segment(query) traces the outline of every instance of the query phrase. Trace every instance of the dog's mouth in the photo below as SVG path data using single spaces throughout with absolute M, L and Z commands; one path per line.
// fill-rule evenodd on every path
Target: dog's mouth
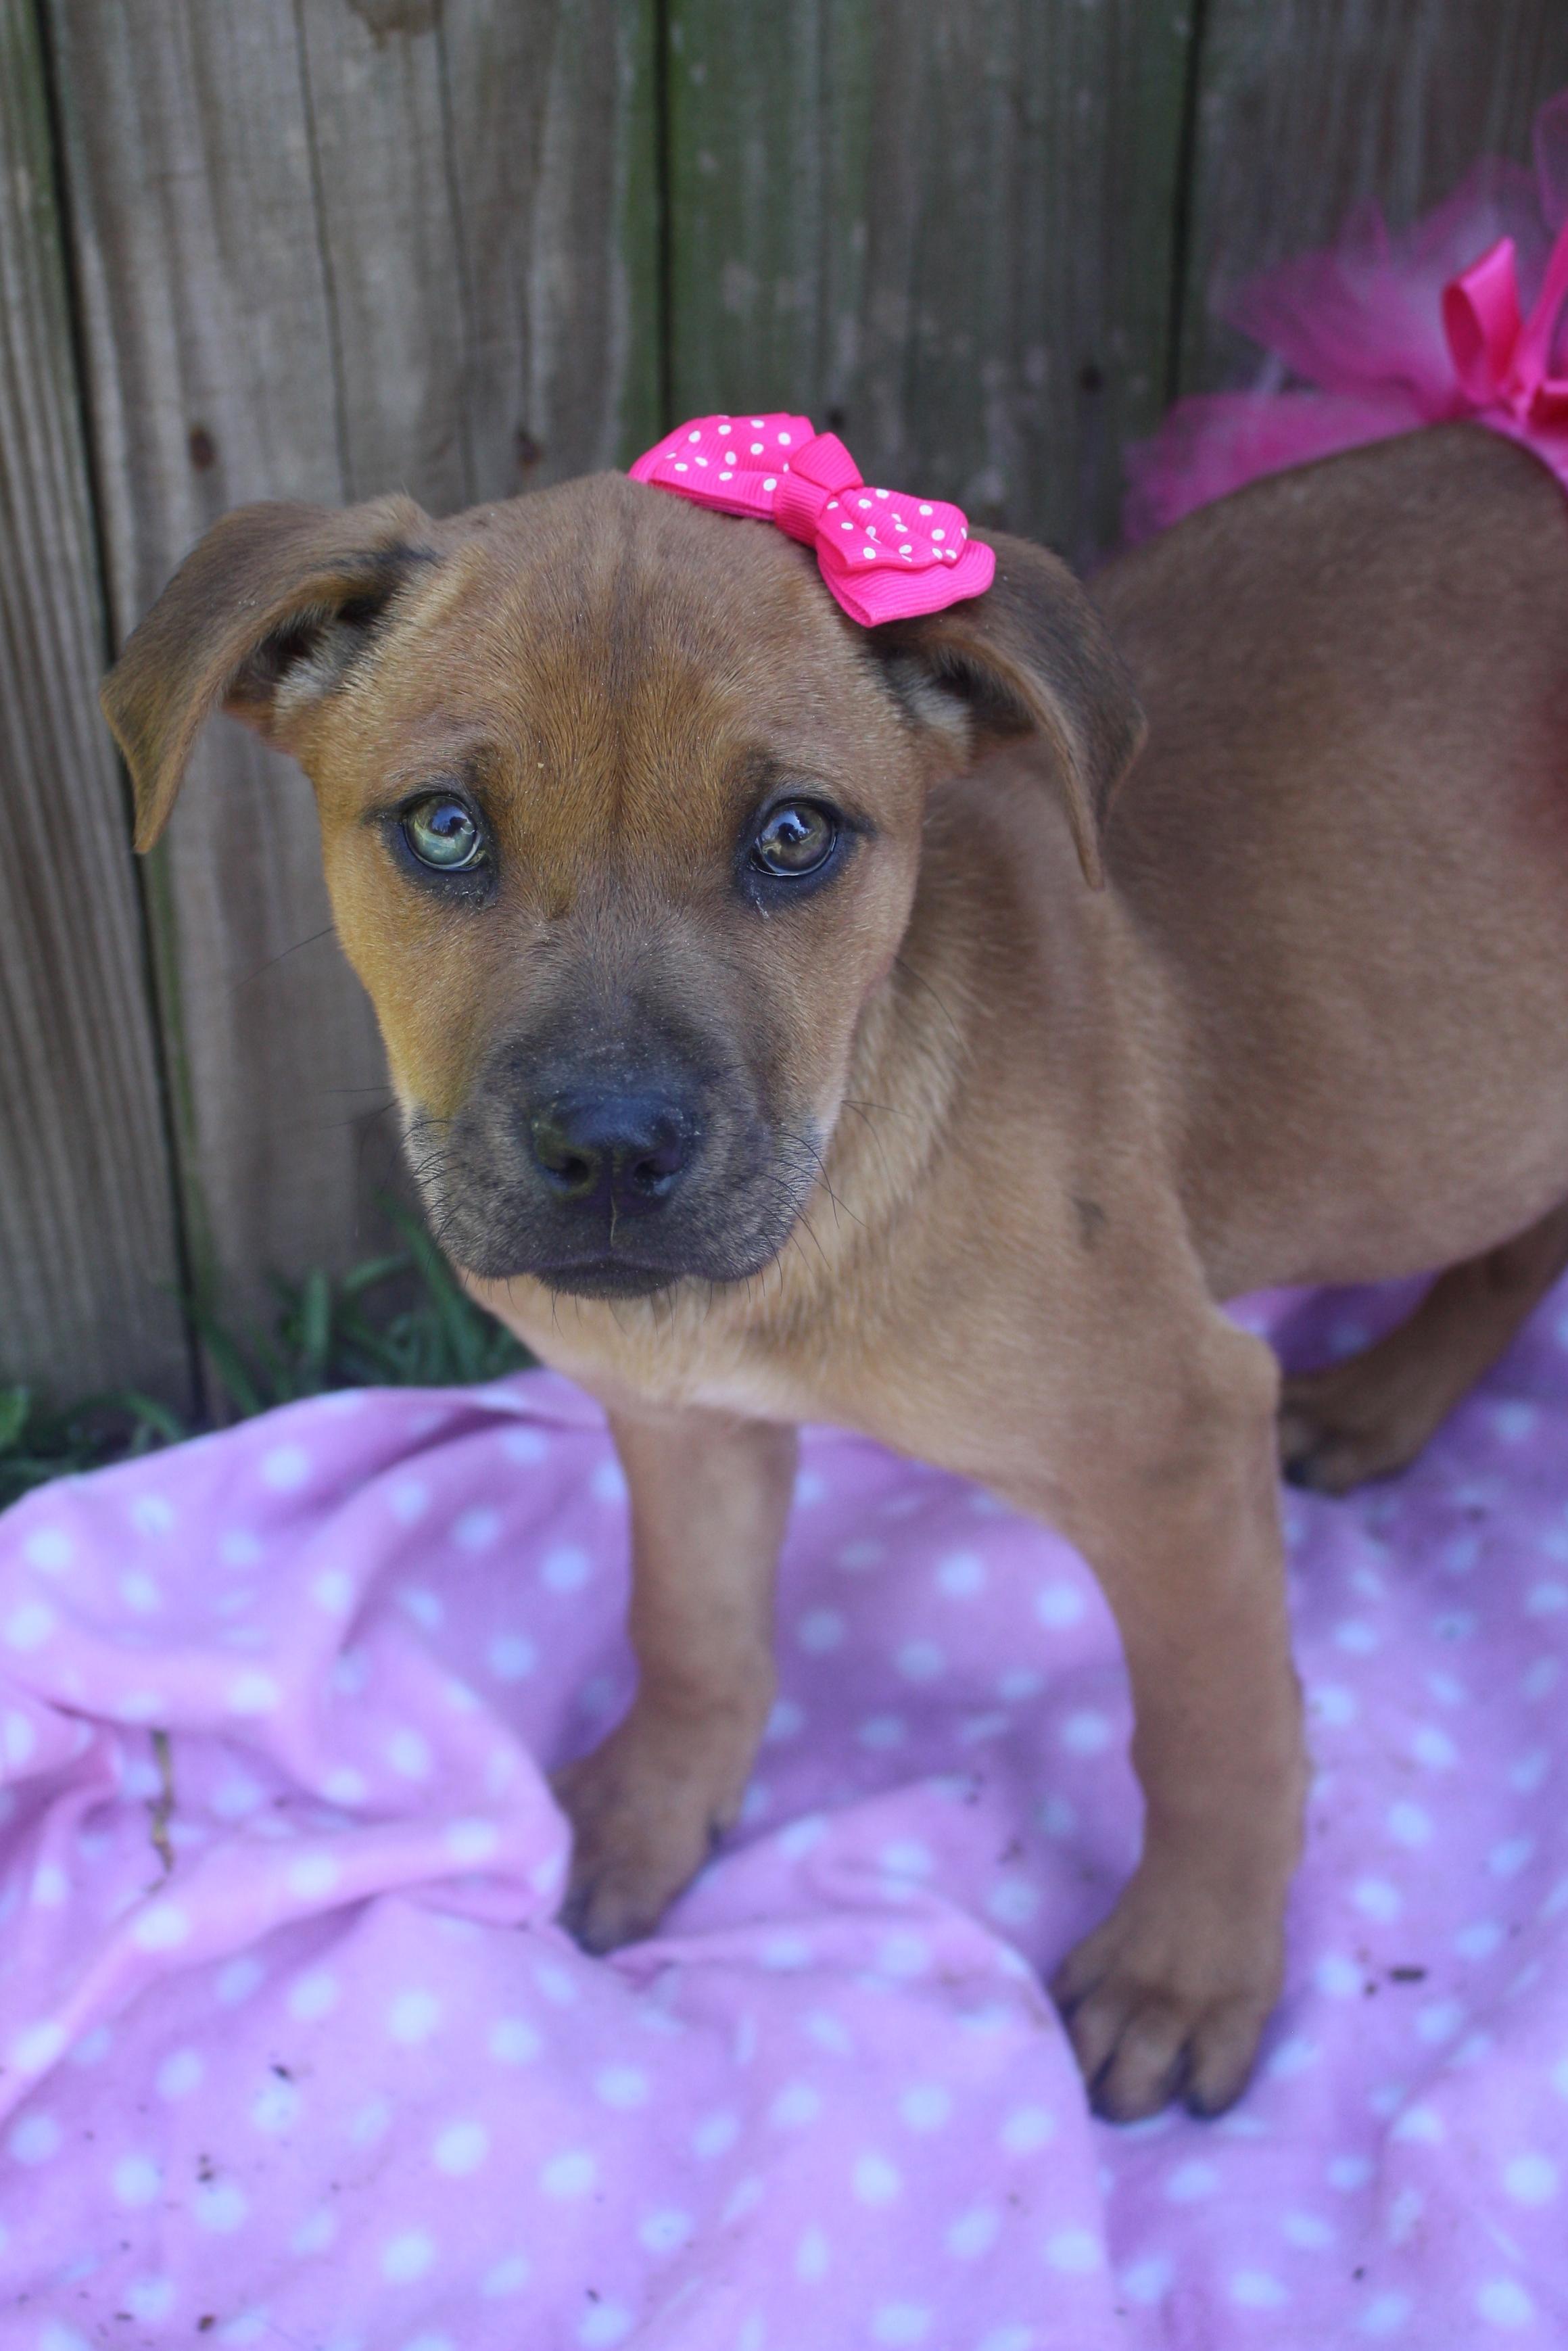
M 651 1297 L 674 1286 L 685 1277 L 682 1270 L 617 1256 L 538 1263 L 514 1269 L 514 1274 L 523 1274 L 556 1293 L 590 1300 L 629 1300 Z
M 558 1295 L 594 1301 L 652 1298 L 688 1281 L 722 1287 L 753 1279 L 776 1259 L 788 1237 L 789 1225 L 770 1215 L 762 1226 L 720 1219 L 716 1232 L 699 1228 L 667 1236 L 667 1253 L 649 1246 L 651 1236 L 638 1236 L 643 1246 L 635 1252 L 612 1246 L 594 1249 L 562 1247 L 560 1236 L 538 1234 L 530 1218 L 497 1214 L 495 1202 L 477 1216 L 447 1201 L 443 1225 L 445 1251 L 463 1270 L 488 1283 L 527 1279 Z

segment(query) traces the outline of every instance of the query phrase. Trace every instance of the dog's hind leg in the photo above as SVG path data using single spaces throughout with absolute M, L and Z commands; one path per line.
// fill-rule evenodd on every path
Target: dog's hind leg
M 1281 1467 L 1291 1481 L 1325 1493 L 1341 1494 L 1367 1479 L 1394 1473 L 1409 1464 L 1474 1383 L 1498 1359 L 1543 1293 L 1568 1262 L 1567 1202 L 1515 1238 L 1441 1273 L 1413 1316 L 1364 1352 L 1327 1369 L 1287 1378 L 1283 1385 L 1279 1425 Z

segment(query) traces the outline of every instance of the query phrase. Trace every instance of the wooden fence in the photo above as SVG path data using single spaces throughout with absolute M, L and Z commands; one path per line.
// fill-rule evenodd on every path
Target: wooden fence
M 341 1264 L 376 1241 L 374 1197 L 396 1162 L 374 1025 L 330 935 L 309 794 L 298 774 L 224 720 L 213 726 L 165 845 L 138 870 L 130 856 L 122 783 L 93 704 L 99 671 L 204 528 L 233 503 L 271 495 L 339 501 L 401 486 L 437 512 L 624 461 L 679 414 L 760 404 L 800 408 L 842 432 L 869 474 L 936 490 L 1089 562 L 1115 538 L 1122 452 L 1176 392 L 1234 381 L 1247 355 L 1212 319 L 1213 295 L 1250 268 L 1329 235 L 1355 200 L 1375 195 L 1397 221 L 1444 193 L 1483 149 L 1526 156 L 1532 110 L 1568 78 L 1566 0 L 0 0 L 0 1374 L 70 1393 L 128 1378 L 189 1400 L 182 1289 L 246 1309 L 269 1270 Z

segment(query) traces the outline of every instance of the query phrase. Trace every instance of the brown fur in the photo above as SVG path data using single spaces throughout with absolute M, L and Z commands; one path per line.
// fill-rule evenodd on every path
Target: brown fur
M 1295 1473 L 1337 1487 L 1405 1460 L 1515 1326 L 1568 1249 L 1568 522 L 1556 484 L 1519 449 L 1464 426 L 1431 432 L 1255 486 L 1110 569 L 1095 593 L 1150 718 L 1148 744 L 1105 813 L 1140 737 L 1139 709 L 1093 610 L 1051 558 L 1005 538 L 987 598 L 873 638 L 841 618 L 799 547 L 610 476 L 434 525 L 399 500 L 339 516 L 256 507 L 218 526 L 133 639 L 105 695 L 152 838 L 169 809 L 196 726 L 220 699 L 297 753 L 314 780 L 340 934 L 376 1004 L 426 1199 L 477 1297 L 609 1405 L 632 1494 L 638 1697 L 625 1724 L 560 1780 L 578 1833 L 571 1916 L 595 1947 L 647 1928 L 734 1814 L 771 1696 L 770 1589 L 800 1418 L 831 1417 L 975 1478 L 1064 1528 L 1100 1573 L 1127 1649 L 1147 1811 L 1144 1859 L 1111 1917 L 1065 1960 L 1054 1984 L 1100 2109 L 1130 2116 L 1177 2095 L 1211 2112 L 1239 2094 L 1280 1980 L 1281 1906 L 1298 1847 L 1304 1767 L 1282 1599 L 1272 1357 L 1219 1314 L 1216 1301 L 1268 1281 L 1371 1278 L 1470 1259 L 1435 1290 L 1418 1341 L 1290 1391 L 1285 1450 Z M 559 1074 L 688 1088 L 702 1142 L 675 1200 L 578 1265 L 519 1134 Z M 840 806 L 862 831 L 827 886 L 758 897 L 737 845 L 779 781 Z M 399 864 L 393 813 L 414 789 L 457 777 L 483 805 L 495 848 L 489 894 L 453 895 Z

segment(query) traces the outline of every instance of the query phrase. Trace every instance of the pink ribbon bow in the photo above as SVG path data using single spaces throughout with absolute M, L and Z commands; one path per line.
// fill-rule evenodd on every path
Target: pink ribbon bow
M 816 434 L 808 418 L 775 413 L 759 417 L 711 416 L 685 423 L 639 458 L 630 468 L 631 477 L 722 512 L 768 521 L 815 549 L 826 586 L 849 616 L 866 626 L 939 611 L 988 589 L 996 569 L 991 548 L 969 538 L 966 517 L 956 507 L 867 486 L 843 444 L 831 433 Z
M 1551 373 L 1554 332 L 1568 290 L 1568 227 L 1565 224 L 1549 258 L 1541 293 L 1527 319 L 1522 316 L 1518 287 L 1515 240 L 1504 235 L 1479 260 L 1444 287 L 1442 308 L 1445 334 L 1462 391 L 1477 411 L 1503 409 L 1519 425 L 1538 430 L 1568 427 L 1568 377 Z

